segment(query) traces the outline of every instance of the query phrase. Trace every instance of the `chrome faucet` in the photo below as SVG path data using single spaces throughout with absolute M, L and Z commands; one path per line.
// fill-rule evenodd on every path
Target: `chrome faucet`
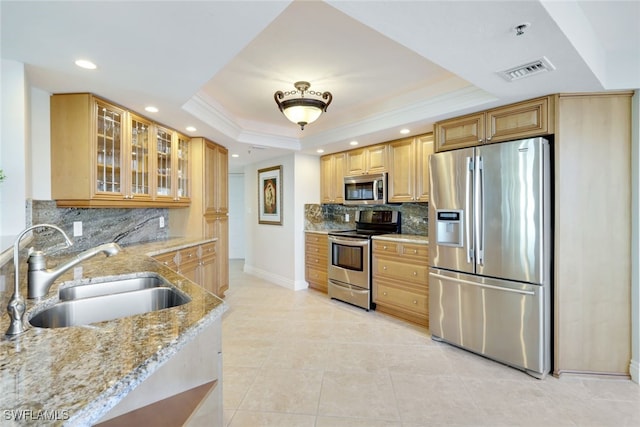
M 120 246 L 115 243 L 106 243 L 82 252 L 72 259 L 54 269 L 47 269 L 46 264 L 45 253 L 41 251 L 34 251 L 32 247 L 29 250 L 27 286 L 29 299 L 38 299 L 46 295 L 54 281 L 64 273 L 77 264 L 102 252 L 107 256 L 113 256 L 121 250 Z M 15 286 L 13 295 L 7 307 L 7 311 L 11 319 L 10 326 L 5 335 L 16 335 L 24 332 L 23 317 L 26 309 L 26 305 L 19 292 L 19 242 L 26 233 L 37 228 L 51 228 L 58 231 L 65 237 L 66 247 L 72 246 L 72 242 L 63 230 L 56 226 L 48 224 L 39 224 L 26 229 L 17 237 L 14 247 Z
M 46 295 L 54 281 L 61 275 L 77 264 L 94 256 L 102 252 L 108 257 L 115 255 L 121 250 L 120 246 L 115 243 L 106 243 L 87 250 L 82 252 L 72 259 L 54 269 L 47 269 L 45 256 L 43 252 L 39 251 L 34 251 L 29 255 L 28 264 L 28 299 L 37 299 Z
M 10 325 L 5 335 L 16 335 L 24 332 L 23 317 L 26 309 L 26 305 L 19 292 L 19 244 L 25 234 L 34 229 L 39 228 L 51 228 L 58 231 L 64 236 L 66 243 L 66 248 L 72 245 L 71 241 L 64 231 L 55 225 L 45 224 L 39 224 L 27 228 L 18 235 L 14 244 L 14 251 L 13 255 L 14 265 L 14 273 L 15 283 L 14 292 L 7 306 L 7 311 L 11 319 Z

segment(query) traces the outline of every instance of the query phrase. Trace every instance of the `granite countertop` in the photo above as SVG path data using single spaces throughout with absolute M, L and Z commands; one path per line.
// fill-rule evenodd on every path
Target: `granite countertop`
M 419 244 L 423 244 L 427 245 L 429 241 L 427 236 L 422 235 L 402 234 L 385 234 L 381 235 L 377 235 L 372 237 L 373 239 L 409 243 Z
M 170 239 L 165 241 L 126 247 L 117 255 L 107 258 L 99 255 L 81 263 L 83 283 L 97 277 L 126 275 L 132 277 L 151 272 L 163 276 L 179 289 L 191 297 L 191 302 L 172 308 L 84 326 L 63 328 L 41 329 L 28 326 L 26 332 L 11 338 L 4 336 L 0 339 L 0 403 L 3 419 L 21 414 L 28 419 L 20 422 L 29 425 L 88 425 L 96 422 L 129 393 L 203 330 L 222 315 L 226 307 L 222 300 L 148 256 L 215 240 Z M 35 303 L 27 299 L 26 322 L 32 314 L 57 301 L 59 287 L 79 273 L 72 269 L 56 280 L 45 299 Z M 1 334 L 8 329 L 9 317 L 3 311 L 0 321 Z M 0 299 L 5 307 L 14 287 L 8 286 L 7 292 L 0 292 Z M 22 280 L 21 293 L 26 297 L 26 280 Z M 55 266 L 63 257 L 52 262 Z M 50 413 L 42 419 L 44 411 Z

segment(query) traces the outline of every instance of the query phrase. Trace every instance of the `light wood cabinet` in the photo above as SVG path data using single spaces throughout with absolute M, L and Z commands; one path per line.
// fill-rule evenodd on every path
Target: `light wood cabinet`
M 436 123 L 434 127 L 435 145 L 435 151 L 442 151 L 473 146 L 482 144 L 512 140 L 554 133 L 554 104 L 553 97 L 543 97 L 535 99 L 443 121 Z
M 388 157 L 387 144 L 380 144 L 352 150 L 346 152 L 346 164 L 345 175 L 350 176 L 379 173 L 386 172 L 388 169 Z
M 344 170 L 345 160 L 345 153 L 339 153 L 323 156 L 320 159 L 321 163 L 321 202 L 326 204 L 333 203 L 339 204 L 344 202 L 344 178 L 345 174 Z
M 207 242 L 207 243 L 190 246 L 178 250 L 170 251 L 152 257 L 169 268 L 179 273 L 213 293 L 216 293 L 215 283 L 212 279 L 215 268 L 216 252 L 215 248 L 216 242 Z
M 426 327 L 429 327 L 428 308 L 428 247 L 426 243 L 412 243 L 374 239 L 372 241 L 372 277 L 373 299 L 377 310 Z
M 328 237 L 326 233 L 305 232 L 305 279 L 311 288 L 315 289 L 324 293 L 328 293 Z
M 427 134 L 420 136 L 402 139 L 388 143 L 389 156 L 388 201 L 392 203 L 415 202 L 429 202 L 429 157 L 433 152 L 433 134 Z
M 217 238 L 216 247 L 215 270 L 208 274 L 214 273 L 211 280 L 212 292 L 222 298 L 229 285 L 229 263 L 228 186 L 228 150 L 220 145 L 201 137 L 196 137 L 190 139 L 191 173 L 192 178 L 191 191 L 191 205 L 189 209 L 172 210 L 169 214 L 171 232 L 177 235 L 195 238 Z
M 161 126 L 130 111 L 92 95 L 87 93 L 51 95 L 51 153 L 52 197 L 60 207 L 181 207 L 190 205 L 189 197 L 179 197 L 177 181 L 181 183 L 183 189 L 181 194 L 188 193 L 190 183 L 188 149 L 179 162 L 174 161 L 178 156 L 179 136 L 177 132 Z M 182 137 L 182 146 L 188 148 L 188 138 Z M 161 137 L 168 145 L 155 140 Z
M 608 377 L 617 375 L 626 377 L 630 374 L 631 348 L 631 273 L 632 265 L 631 234 L 632 214 L 630 184 L 632 180 L 631 162 L 632 142 L 632 92 L 617 93 L 562 95 L 557 96 L 557 130 L 554 143 L 555 185 L 554 270 L 554 364 L 554 374 L 558 376 L 566 374 L 602 374 Z

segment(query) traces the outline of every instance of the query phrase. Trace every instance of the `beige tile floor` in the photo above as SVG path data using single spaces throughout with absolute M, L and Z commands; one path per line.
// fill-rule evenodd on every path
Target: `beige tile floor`
M 293 292 L 242 272 L 242 261 L 231 262 L 230 288 L 226 295 L 228 310 L 223 317 L 223 385 L 225 425 L 231 427 L 335 427 L 510 426 L 640 426 L 640 386 L 628 380 L 559 379 L 549 376 L 543 380 L 537 380 L 521 372 L 445 344 L 432 342 L 427 330 L 411 326 L 376 312 L 368 312 L 334 300 L 313 290 Z

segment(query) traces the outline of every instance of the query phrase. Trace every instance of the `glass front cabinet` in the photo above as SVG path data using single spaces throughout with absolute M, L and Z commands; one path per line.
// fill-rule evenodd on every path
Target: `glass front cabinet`
M 57 201 L 58 206 L 79 207 L 179 207 L 188 206 L 190 202 L 189 138 L 127 110 L 89 94 L 64 94 L 51 96 L 51 120 L 52 198 Z

